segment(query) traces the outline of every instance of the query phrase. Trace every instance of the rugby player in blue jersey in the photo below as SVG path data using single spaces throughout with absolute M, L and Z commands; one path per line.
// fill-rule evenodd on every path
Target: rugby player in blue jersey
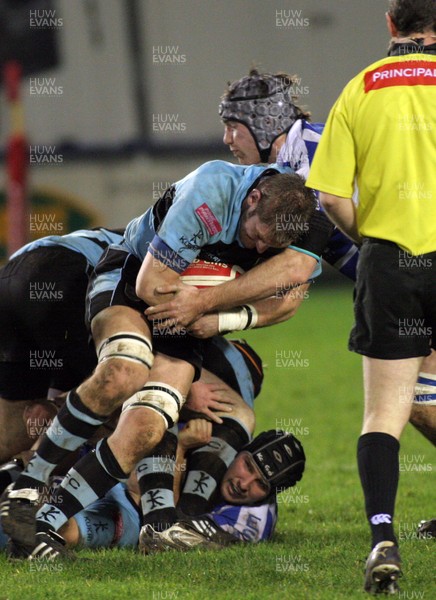
M 147 306 L 157 301 L 156 288 L 162 284 L 179 284 L 181 272 L 197 257 L 218 262 L 236 263 L 248 270 L 259 261 L 280 252 L 296 241 L 314 210 L 314 198 L 300 177 L 281 167 L 240 167 L 221 161 L 214 161 L 203 165 L 173 186 L 152 208 L 129 224 L 122 242 L 109 248 L 95 270 L 88 294 L 88 312 L 98 353 L 98 364 L 93 375 L 76 389 L 69 392 L 66 402 L 43 438 L 37 452 L 12 489 L 7 490 L 2 509 L 4 528 L 16 542 L 35 554 L 56 552 L 62 543 L 56 532 L 68 519 L 126 478 L 141 458 L 153 450 L 176 421 L 194 378 L 201 368 L 202 342 L 176 328 L 175 335 L 159 334 L 159 325 L 143 317 Z M 37 503 L 39 494 L 57 463 L 69 456 L 105 422 L 113 411 L 125 403 L 115 433 L 98 443 L 95 451 L 82 458 L 70 471 L 50 504 L 42 507 L 37 515 L 37 533 L 35 538 L 33 506 Z M 240 329 L 255 323 L 256 312 L 252 306 L 242 306 L 238 311 Z M 276 227 L 277 219 L 299 226 L 283 230 Z M 304 248 L 298 248 L 297 253 L 315 254 Z M 303 275 L 299 272 L 294 275 L 297 284 Z M 312 266 L 304 276 L 304 282 L 313 270 Z
M 297 173 L 306 179 L 324 124 L 309 122 L 310 113 L 304 111 L 295 103 L 296 99 L 292 94 L 296 78 L 285 73 L 259 73 L 257 69 L 252 69 L 249 75 L 228 85 L 219 107 L 219 113 L 224 125 L 224 141 L 241 165 L 276 162 L 283 166 L 289 166 Z M 177 286 L 159 288 L 161 292 L 177 292 L 170 302 L 148 309 L 148 314 L 161 319 L 177 319 L 183 324 L 190 323 L 203 314 L 230 308 L 235 297 L 240 304 L 276 295 L 278 290 L 289 291 L 292 285 L 291 273 L 296 272 L 307 275 L 314 266 L 314 254 L 319 255 L 348 278 L 354 280 L 359 248 L 337 229 L 332 226 L 318 204 L 318 210 L 312 218 L 307 237 L 298 244 L 308 252 L 302 254 L 291 248 L 247 273 L 242 280 L 226 283 L 218 288 L 195 291 Z M 293 315 L 304 298 L 307 287 L 301 286 L 291 297 L 288 309 Z M 212 322 L 209 317 L 207 332 L 212 333 Z M 304 283 L 310 276 L 306 275 L 299 280 Z M 280 223 L 280 227 L 286 228 L 286 223 Z
M 187 550 L 195 548 L 215 549 L 228 546 L 238 542 L 254 543 L 270 540 L 274 533 L 278 516 L 276 494 L 282 492 L 300 480 L 304 467 L 304 454 L 300 445 L 292 435 L 271 430 L 260 434 L 234 457 L 223 477 L 214 506 L 207 513 L 182 517 L 173 525 L 163 530 L 155 529 L 150 525 L 142 526 L 139 491 L 134 482 L 116 485 L 103 499 L 97 501 L 73 517 L 59 530 L 68 547 L 90 548 L 115 547 L 138 547 L 146 554 L 167 549 Z M 287 461 L 284 467 L 274 458 L 273 451 L 285 454 L 287 445 L 298 458 L 294 456 L 292 464 Z M 260 456 L 267 451 L 275 469 L 274 479 L 266 470 Z M 0 549 L 7 546 L 8 538 L 0 528 Z M 202 441 L 195 443 L 191 432 L 188 448 L 201 447 Z M 210 426 L 210 422 L 196 419 L 187 425 L 197 422 Z M 183 446 L 183 428 L 179 435 L 179 446 Z M 175 468 L 183 468 L 183 463 L 178 463 Z
M 0 463 L 7 461 L 17 453 L 28 450 L 48 419 L 56 414 L 56 406 L 46 401 L 78 384 L 91 373 L 96 364 L 96 355 L 85 324 L 85 298 L 89 273 L 97 263 L 106 247 L 121 240 L 123 231 L 98 228 L 91 230 L 80 230 L 67 235 L 45 237 L 30 243 L 18 250 L 0 270 Z M 30 431 L 26 430 L 25 419 L 31 423 Z
M 325 124 L 310 122 L 310 113 L 306 112 L 296 104 L 296 97 L 292 95 L 297 78 L 286 73 L 261 73 L 253 67 L 248 75 L 230 84 L 224 94 L 219 107 L 219 113 L 224 125 L 224 135 L 223 140 L 240 164 L 245 165 L 264 163 L 276 163 L 289 166 L 297 173 L 306 179 L 323 129 Z M 359 252 L 358 247 L 337 228 L 330 228 L 327 218 L 321 210 L 318 203 L 318 214 L 312 226 L 323 231 L 322 258 L 349 279 L 355 280 L 357 260 Z M 309 283 L 293 290 L 290 285 L 277 283 L 276 290 L 288 291 L 287 317 L 294 315 L 306 295 Z M 212 335 L 218 331 L 218 311 L 197 320 L 191 328 L 197 335 Z M 295 250 L 289 249 L 276 259 L 285 261 L 287 255 L 296 255 Z M 310 266 L 313 259 L 307 254 L 297 258 Z M 162 314 L 165 304 L 152 311 L 159 317 L 170 316 Z M 213 290 L 207 290 L 207 294 L 216 294 Z M 268 273 L 267 281 L 271 283 L 271 277 Z M 223 294 L 225 287 L 218 291 Z M 286 227 L 286 222 L 280 226 Z

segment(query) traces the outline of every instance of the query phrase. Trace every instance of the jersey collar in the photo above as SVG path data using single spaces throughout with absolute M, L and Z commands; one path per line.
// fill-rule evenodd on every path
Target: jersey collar
M 423 45 L 418 43 L 410 42 L 408 43 L 395 43 L 389 48 L 388 56 L 399 56 L 416 53 L 423 54 L 427 54 L 436 55 L 436 43 L 428 45 Z

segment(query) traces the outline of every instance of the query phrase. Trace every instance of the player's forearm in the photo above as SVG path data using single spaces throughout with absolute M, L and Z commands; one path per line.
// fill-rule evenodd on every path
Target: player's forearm
M 220 334 L 274 325 L 286 321 L 295 315 L 301 302 L 306 297 L 309 284 L 291 289 L 284 294 L 253 302 L 231 310 L 224 310 L 206 314 L 190 326 L 190 333 L 196 337 L 204 339 Z
M 308 292 L 309 284 L 306 284 L 293 289 L 282 296 L 273 297 L 252 303 L 258 314 L 256 328 L 274 325 L 288 320 L 294 316 L 303 300 L 307 296 Z
M 201 290 L 203 305 L 207 308 L 207 312 L 230 309 L 236 306 L 263 299 L 273 296 L 279 291 L 289 288 L 294 285 L 305 283 L 310 277 L 316 265 L 316 260 L 309 255 L 291 250 L 286 250 L 271 258 L 247 272 L 242 276 L 234 280 L 221 285 Z
M 156 305 L 171 300 L 174 294 L 161 294 L 156 292 L 158 285 L 167 284 L 179 283 L 179 277 L 177 273 L 152 256 L 150 253 L 147 253 L 137 277 L 135 290 L 138 297 L 149 305 Z
M 320 202 L 329 218 L 344 234 L 357 243 L 361 243 L 362 240 L 357 227 L 356 208 L 351 198 L 345 198 L 321 192 L 320 193 Z

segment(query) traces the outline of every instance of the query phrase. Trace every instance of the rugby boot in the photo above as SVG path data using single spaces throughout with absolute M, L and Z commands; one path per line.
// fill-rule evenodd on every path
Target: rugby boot
M 237 539 L 225 531 L 216 526 L 214 522 L 206 517 L 204 518 L 198 518 L 181 521 L 162 531 L 155 531 L 149 526 L 143 536 L 143 545 L 153 549 L 152 551 L 170 550 L 170 549 L 187 551 L 196 548 L 205 548 L 215 550 L 237 543 Z
M 66 542 L 62 536 L 50 529 L 49 531 L 37 532 L 35 536 L 35 546 L 28 558 L 28 560 L 39 560 L 52 561 L 62 559 L 75 560 L 74 554 L 66 548 Z
M 420 521 L 418 528 L 418 537 L 423 538 L 436 538 L 436 518 L 429 520 L 424 520 Z
M 397 581 L 401 576 L 401 561 L 398 548 L 392 541 L 382 541 L 375 546 L 369 556 L 366 563 L 364 590 L 371 594 L 396 594 L 399 590 Z
M 149 554 L 159 552 L 165 550 L 166 548 L 163 544 L 160 538 L 161 532 L 154 529 L 152 525 L 146 524 L 141 528 L 139 536 L 139 550 L 144 554 Z
M 16 490 L 13 489 L 14 484 L 11 484 L 5 491 L 0 499 L 0 515 L 4 532 L 15 542 L 17 546 L 28 547 L 33 547 L 35 542 L 35 535 L 36 531 L 35 518 L 36 513 L 39 507 L 39 493 L 36 489 L 27 488 Z

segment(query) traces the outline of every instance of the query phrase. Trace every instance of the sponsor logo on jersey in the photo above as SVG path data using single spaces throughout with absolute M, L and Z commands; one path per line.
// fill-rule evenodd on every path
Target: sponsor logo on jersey
M 220 232 L 222 229 L 221 225 L 211 209 L 206 203 L 204 203 L 194 210 L 198 216 L 204 224 L 206 228 L 210 235 L 214 235 Z
M 400 86 L 431 85 L 436 85 L 436 62 L 417 60 L 404 63 L 390 63 L 382 65 L 373 70 L 367 72 L 364 77 L 365 89 L 365 93 L 382 88 Z

